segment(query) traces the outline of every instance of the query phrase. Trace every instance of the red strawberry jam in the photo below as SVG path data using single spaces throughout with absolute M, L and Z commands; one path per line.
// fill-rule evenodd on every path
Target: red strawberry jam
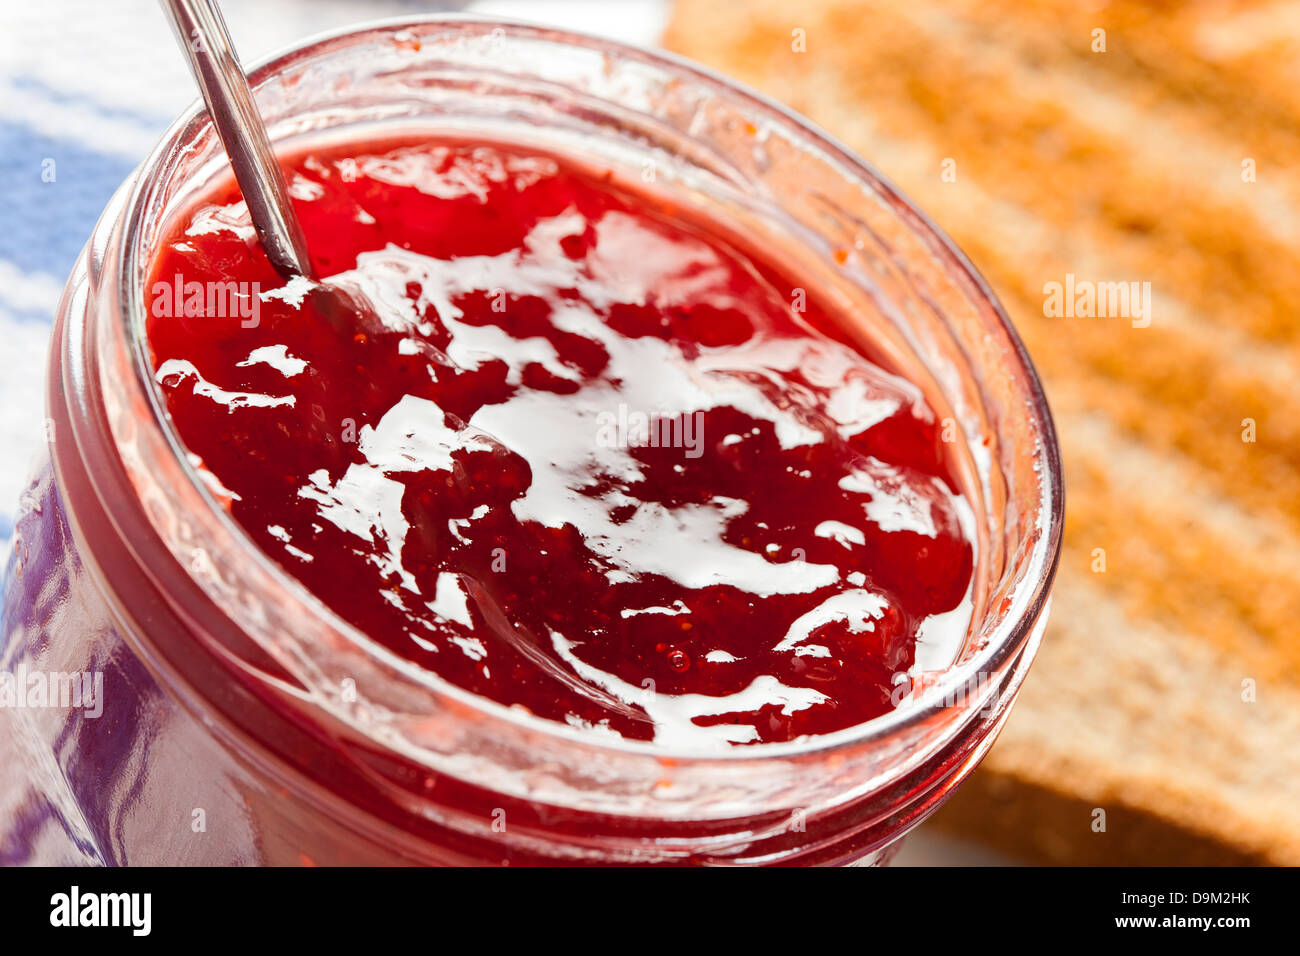
M 856 347 L 835 312 L 775 263 L 710 223 L 686 218 L 665 198 L 563 158 L 500 144 L 405 140 L 314 150 L 289 161 L 291 187 L 318 273 L 370 300 L 373 315 L 327 308 L 305 279 L 284 283 L 265 260 L 234 184 L 214 192 L 179 223 L 154 263 L 149 341 L 167 409 L 202 476 L 256 544 L 343 618 L 389 649 L 469 691 L 552 720 L 682 751 L 791 740 L 848 728 L 889 711 L 901 674 L 949 665 L 969 625 L 973 554 L 967 515 L 938 421 L 919 390 Z

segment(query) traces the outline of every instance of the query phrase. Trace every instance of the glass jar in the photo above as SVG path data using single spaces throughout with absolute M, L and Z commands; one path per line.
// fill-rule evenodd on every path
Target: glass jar
M 446 863 L 881 863 L 977 764 L 1002 726 L 1042 634 L 1061 539 L 1062 475 L 1051 417 L 1028 357 L 992 294 L 954 245 L 874 171 L 795 115 L 739 86 L 674 57 L 544 28 L 470 19 L 420 19 L 366 26 L 306 43 L 251 72 L 259 105 L 278 144 L 372 137 L 427 130 L 523 141 L 608 164 L 749 235 L 833 301 L 954 426 L 960 471 L 978 524 L 973 627 L 953 666 L 900 683 L 898 709 L 870 723 L 809 740 L 702 756 L 594 737 L 478 698 L 397 657 L 349 626 L 258 550 L 214 500 L 188 461 L 152 384 L 144 342 L 146 272 L 165 228 L 223 170 L 224 156 L 203 111 L 191 109 L 111 202 L 75 268 L 59 306 L 48 379 L 48 456 L 22 502 L 6 581 L 0 666 L 20 693 L 0 711 L 0 862 L 141 864 Z M 59 699 L 59 683 L 87 693 Z

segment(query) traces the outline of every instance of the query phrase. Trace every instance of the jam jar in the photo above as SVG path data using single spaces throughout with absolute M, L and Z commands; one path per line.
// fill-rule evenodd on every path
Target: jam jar
M 960 491 L 966 593 L 949 642 L 922 655 L 916 634 L 875 691 L 889 699 L 869 712 L 842 706 L 838 724 L 777 721 L 711 728 L 724 747 L 694 747 L 692 737 L 549 718 L 543 711 L 564 696 L 443 673 L 380 637 L 373 615 L 337 595 L 359 572 L 324 562 L 324 574 L 296 574 L 245 522 L 212 462 L 194 452 L 237 420 L 191 414 L 181 398 L 222 395 L 226 412 L 267 396 L 216 391 L 185 358 L 184 282 L 158 308 L 157 284 L 199 251 L 228 268 L 214 235 L 240 235 L 219 141 L 197 107 L 169 131 L 98 222 L 60 301 L 47 381 L 47 457 L 25 491 L 6 577 L 0 664 L 12 698 L 0 707 L 0 862 L 97 864 L 882 864 L 981 760 L 1008 714 L 1044 628 L 1061 537 L 1062 471 L 1049 411 L 1027 354 L 972 265 L 879 175 L 814 127 L 759 96 L 676 58 L 556 30 L 475 19 L 413 19 L 318 38 L 250 73 L 263 116 L 287 166 L 330 168 L 334 219 L 361 187 L 394 210 L 364 256 L 351 247 L 374 218 L 361 209 L 348 213 L 351 232 L 306 219 L 314 257 L 340 253 L 325 272 L 405 268 L 426 214 L 410 212 L 416 197 L 375 194 L 387 182 L 447 201 L 455 186 L 504 222 L 550 210 L 613 209 L 629 234 L 605 239 L 602 255 L 649 261 L 674 237 L 715 257 L 746 245 L 766 270 L 765 287 L 806 296 L 807 326 L 831 315 L 840 353 L 852 341 L 902 383 L 940 447 L 944 481 Z M 673 355 L 696 358 L 733 334 L 719 309 L 654 313 L 651 324 L 680 320 L 693 331 Z M 349 330 L 338 367 L 378 383 L 399 379 L 405 359 L 389 368 L 366 332 Z M 475 243 L 493 245 L 452 210 L 433 237 L 465 266 Z M 522 347 L 515 385 L 562 397 L 583 384 L 556 379 Z M 611 381 L 656 375 L 641 328 L 617 339 L 631 357 Z M 545 455 L 511 479 L 509 455 L 474 480 L 495 492 L 536 481 Z M 719 647 L 760 638 L 721 602 L 708 625 Z M 235 365 L 261 363 L 291 377 L 302 362 L 284 345 L 261 345 Z M 780 443 L 770 443 L 749 468 L 754 487 L 770 488 L 782 464 Z M 726 290 L 748 295 L 751 261 L 737 251 Z M 895 561 L 908 579 L 939 574 L 932 554 Z M 815 566 L 751 556 L 764 580 Z M 703 664 L 660 695 L 670 702 L 699 692 Z M 560 255 L 591 274 L 598 249 L 576 240 Z M 663 644 L 668 680 L 691 671 L 690 656 Z M 434 605 L 444 613 L 462 575 L 438 575 Z M 577 621 L 596 592 L 573 589 L 563 603 Z M 835 521 L 827 535 L 849 550 L 861 531 Z M 470 642 L 492 615 L 460 613 Z M 298 180 L 298 199 L 311 204 L 325 181 Z M 575 685 L 576 656 L 546 665 Z M 342 370 L 323 387 L 350 393 L 359 387 Z M 905 444 L 905 434 L 872 449 L 880 459 Z M 398 282 L 415 304 L 439 296 Z M 383 426 L 359 427 L 373 446 Z

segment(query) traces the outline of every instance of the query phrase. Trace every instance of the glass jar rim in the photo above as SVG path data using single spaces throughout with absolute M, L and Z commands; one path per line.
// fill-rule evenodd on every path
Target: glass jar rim
M 1025 403 L 1037 424 L 1038 534 L 1027 560 L 1035 575 L 1014 589 L 1013 600 L 980 649 L 952 666 L 915 701 L 870 721 L 828 734 L 784 743 L 761 744 L 721 751 L 677 750 L 645 742 L 606 737 L 520 711 L 465 690 L 428 671 L 400 670 L 434 693 L 471 709 L 481 718 L 598 751 L 640 755 L 682 763 L 721 762 L 737 765 L 774 758 L 803 757 L 880 741 L 932 719 L 950 707 L 953 696 L 982 673 L 999 671 L 1023 649 L 1047 602 L 1060 554 L 1063 511 L 1063 480 L 1055 429 L 1039 379 L 1016 331 L 987 283 L 951 239 L 867 162 L 795 112 L 740 83 L 667 51 L 645 49 L 582 33 L 475 15 L 440 15 L 379 20 L 317 35 L 265 58 L 248 71 L 254 88 L 336 43 L 377 34 L 397 37 L 443 31 L 467 31 L 475 37 L 506 30 L 511 35 L 545 40 L 653 65 L 744 101 L 748 107 L 795 131 L 871 188 L 892 199 L 908 216 L 907 225 L 995 316 L 1008 346 L 1006 356 L 1023 387 Z M 141 392 L 152 415 L 149 426 L 163 438 L 192 486 L 184 493 L 205 503 L 223 534 L 272 585 L 355 647 L 392 665 L 389 652 L 341 617 L 256 546 L 241 526 L 222 508 L 189 459 L 154 384 L 142 331 L 145 301 L 140 258 L 148 252 L 140 241 L 152 172 L 162 169 L 175 146 L 207 125 L 206 112 L 198 100 L 169 128 L 141 168 L 124 202 L 125 240 L 119 247 L 115 275 L 121 295 L 122 334 L 134 353 L 135 388 Z

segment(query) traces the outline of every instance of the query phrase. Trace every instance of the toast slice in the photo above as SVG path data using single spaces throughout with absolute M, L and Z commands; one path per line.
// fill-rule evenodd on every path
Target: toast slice
M 665 44 L 782 100 L 826 128 L 880 169 L 954 237 L 994 287 L 1039 366 L 1060 431 L 1068 482 L 1065 546 L 1049 631 L 1010 721 L 980 770 L 935 817 L 937 822 L 1040 862 L 1129 864 L 1300 863 L 1300 175 L 1300 11 L 1281 3 L 1170 4 L 1120 0 L 1099 8 L 1066 0 L 677 0 Z M 1151 306 L 1146 317 L 1048 317 L 1044 309 L 1046 285 L 1068 277 L 1097 282 L 1150 282 Z

